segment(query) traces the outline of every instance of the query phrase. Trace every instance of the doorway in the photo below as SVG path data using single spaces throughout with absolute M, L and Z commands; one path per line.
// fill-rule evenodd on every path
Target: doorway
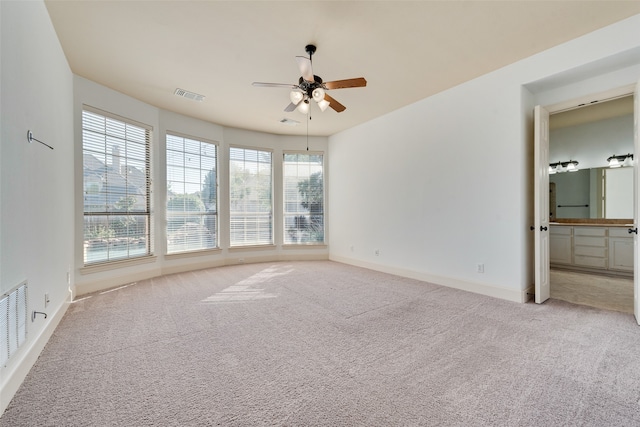
M 633 237 L 626 232 L 633 225 L 633 155 L 634 151 L 633 130 L 633 97 L 629 95 L 549 114 L 549 205 L 550 219 L 549 252 L 550 272 L 549 277 L 550 297 L 584 305 L 629 313 L 633 313 Z
M 587 96 L 582 98 L 582 102 L 569 101 L 547 107 L 539 105 L 535 106 L 533 123 L 534 161 L 533 179 L 534 223 L 530 228 L 534 233 L 534 288 L 535 302 L 541 304 L 550 297 L 549 276 L 550 271 L 549 248 L 549 210 L 548 195 L 549 175 L 549 118 L 550 112 L 557 112 L 587 104 L 616 98 L 633 93 L 634 128 L 634 151 L 635 155 L 633 173 L 634 178 L 633 211 L 634 224 L 628 230 L 633 237 L 633 260 L 634 270 L 639 273 L 633 276 L 634 290 L 633 295 L 635 320 L 640 326 L 640 239 L 638 233 L 640 221 L 640 169 L 639 165 L 640 149 L 640 79 L 636 83 L 610 90 L 604 94 Z

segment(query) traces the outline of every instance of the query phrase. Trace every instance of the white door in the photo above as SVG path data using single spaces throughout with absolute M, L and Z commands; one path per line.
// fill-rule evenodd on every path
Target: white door
M 535 302 L 539 304 L 550 298 L 550 288 L 549 231 L 549 116 L 549 112 L 541 106 L 536 106 L 534 112 L 534 207 L 535 211 L 534 216 L 535 252 Z
M 634 228 L 635 232 L 634 237 L 634 313 L 639 326 L 640 324 L 640 249 L 639 244 L 638 229 L 640 222 L 639 218 L 640 212 L 640 170 L 639 172 L 640 164 L 639 160 L 640 154 L 639 119 L 640 113 L 640 81 L 638 81 L 634 93 Z

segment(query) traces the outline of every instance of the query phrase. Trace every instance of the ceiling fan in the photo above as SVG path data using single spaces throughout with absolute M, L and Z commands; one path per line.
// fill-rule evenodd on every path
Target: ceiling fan
M 309 54 L 309 58 L 302 56 L 296 56 L 296 60 L 302 75 L 299 79 L 298 84 L 287 84 L 273 83 L 253 82 L 251 85 L 261 87 L 283 87 L 293 89 L 290 94 L 291 103 L 286 107 L 284 111 L 289 112 L 297 110 L 304 114 L 309 112 L 311 98 L 316 101 L 321 111 L 325 111 L 327 107 L 330 107 L 338 113 L 344 111 L 346 107 L 326 93 L 327 90 L 358 87 L 365 87 L 367 82 L 363 77 L 325 82 L 318 76 L 313 74 L 312 65 L 312 56 L 316 50 L 316 46 L 310 44 L 305 47 L 305 51 Z

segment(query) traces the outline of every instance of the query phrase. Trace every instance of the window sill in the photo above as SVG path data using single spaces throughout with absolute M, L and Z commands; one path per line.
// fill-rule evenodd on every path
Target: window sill
M 286 244 L 282 245 L 282 249 L 288 250 L 291 249 L 325 249 L 329 246 L 328 245 L 324 243 L 301 243 L 297 244 Z
M 268 244 L 266 245 L 260 245 L 242 246 L 230 247 L 229 250 L 230 253 L 233 252 L 254 251 L 257 250 L 272 250 L 276 249 L 276 246 L 272 244 Z
M 100 272 L 113 270 L 125 267 L 140 265 L 145 264 L 154 263 L 158 258 L 154 255 L 148 255 L 150 256 L 139 257 L 131 259 L 113 261 L 90 265 L 82 267 L 79 270 L 80 274 L 91 274 Z
M 222 252 L 220 248 L 214 248 L 212 249 L 180 252 L 167 254 L 164 256 L 166 260 L 179 259 L 187 258 L 192 257 L 197 257 L 211 255 L 217 255 Z

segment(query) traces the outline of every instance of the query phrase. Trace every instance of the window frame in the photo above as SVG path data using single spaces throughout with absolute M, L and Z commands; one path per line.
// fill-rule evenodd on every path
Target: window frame
M 274 150 L 263 147 L 254 147 L 238 145 L 229 145 L 227 152 L 227 163 L 228 171 L 227 176 L 228 180 L 227 187 L 228 219 L 227 223 L 228 228 L 229 250 L 245 248 L 261 248 L 274 246 L 275 238 L 275 179 Z M 257 153 L 268 153 L 270 157 L 270 180 L 269 187 L 270 201 L 269 224 L 270 236 L 268 242 L 257 242 L 234 243 L 233 238 L 233 229 L 232 225 L 234 213 L 233 209 L 232 190 L 233 179 L 232 174 L 232 150 L 238 150 L 253 151 Z
M 84 104 L 81 111 L 81 120 L 82 168 L 83 172 L 82 187 L 83 212 L 82 241 L 83 248 L 82 265 L 82 270 L 100 269 L 113 265 L 131 262 L 138 262 L 154 257 L 154 222 L 152 188 L 152 150 L 153 126 Z M 124 193 L 127 199 L 131 197 L 144 199 L 142 203 L 133 202 L 133 206 L 128 206 L 122 211 L 114 211 L 108 200 L 108 195 L 117 193 L 105 191 L 104 210 L 87 209 L 87 198 L 90 193 L 87 184 L 94 188 L 97 182 L 88 182 L 86 174 L 85 154 L 91 153 L 104 155 L 104 170 L 107 175 L 107 182 L 109 173 L 122 176 L 122 166 L 120 161 L 124 160 L 127 173 L 123 180 L 127 187 Z M 87 238 L 87 219 L 92 218 L 106 220 L 109 227 L 111 220 L 119 216 L 124 216 L 128 218 L 125 222 L 132 221 L 139 222 L 139 218 L 143 219 L 144 225 L 135 227 L 144 230 L 137 242 L 133 240 L 131 234 L 127 231 L 123 238 L 130 239 L 125 243 L 127 256 L 110 256 L 112 243 L 118 244 L 122 243 L 112 242 L 111 229 L 107 228 L 107 237 L 102 239 L 90 239 L 94 241 L 102 240 L 102 246 L 106 246 L 107 257 L 93 261 L 88 258 L 88 253 L 92 246 Z M 116 138 L 124 143 L 123 155 L 114 152 L 112 144 L 112 151 L 108 152 L 108 140 L 116 137 L 109 134 L 107 121 L 115 121 L 124 126 L 126 134 L 129 127 L 138 128 L 133 130 L 144 131 L 144 157 L 129 157 L 129 151 L 134 151 L 136 141 L 129 137 Z M 137 188 L 144 188 L 144 194 L 129 193 L 129 187 L 134 179 L 128 177 L 134 169 L 141 172 L 141 168 L 130 165 L 129 161 L 134 164 L 138 162 L 142 162 L 144 170 L 143 184 Z M 97 132 L 85 123 L 85 112 L 105 121 L 104 132 Z M 99 138 L 104 138 L 105 150 L 92 150 L 88 147 L 91 143 L 90 138 L 85 137 L 87 132 L 91 132 Z M 111 168 L 115 157 L 119 158 L 120 171 L 116 172 L 108 171 L 110 165 L 106 161 L 107 156 L 112 156 Z M 138 250 L 131 253 L 134 242 L 136 246 L 144 245 L 143 251 Z M 143 205 L 143 209 L 133 207 Z M 96 193 L 102 193 L 101 188 Z M 94 156 L 101 164 L 101 160 Z
M 220 227 L 219 223 L 220 213 L 219 181 L 220 173 L 220 143 L 216 141 L 172 131 L 167 130 L 165 134 L 165 168 L 166 172 L 165 179 L 165 194 L 166 198 L 165 209 L 165 214 L 166 224 L 164 228 L 165 238 L 165 255 L 170 256 L 176 256 L 193 254 L 198 253 L 207 253 L 220 250 Z M 213 217 L 215 225 L 213 230 L 214 240 L 214 245 L 210 247 L 181 250 L 171 252 L 169 249 L 169 227 L 171 215 L 168 207 L 170 199 L 168 194 L 169 188 L 169 183 L 172 182 L 169 178 L 169 168 L 170 166 L 168 158 L 169 150 L 167 141 L 169 137 L 181 138 L 184 140 L 189 140 L 203 144 L 211 144 L 215 149 L 215 203 L 215 212 L 212 214 L 203 214 L 202 218 Z M 200 159 L 199 164 L 202 165 L 202 154 L 198 154 Z M 200 192 L 203 192 L 204 183 L 200 183 L 201 187 Z M 185 151 L 182 151 L 183 154 L 190 154 Z M 202 167 L 198 171 L 203 172 Z M 185 164 L 182 169 L 186 169 Z
M 292 247 L 313 246 L 326 246 L 326 216 L 325 212 L 326 202 L 326 182 L 325 178 L 326 172 L 325 164 L 326 156 L 325 152 L 321 151 L 284 150 L 282 156 L 282 233 L 283 245 Z M 292 242 L 287 240 L 287 217 L 293 214 L 287 211 L 287 194 L 286 187 L 287 183 L 286 166 L 286 155 L 298 155 L 321 156 L 322 160 L 321 164 L 322 180 L 322 241 L 314 241 Z

